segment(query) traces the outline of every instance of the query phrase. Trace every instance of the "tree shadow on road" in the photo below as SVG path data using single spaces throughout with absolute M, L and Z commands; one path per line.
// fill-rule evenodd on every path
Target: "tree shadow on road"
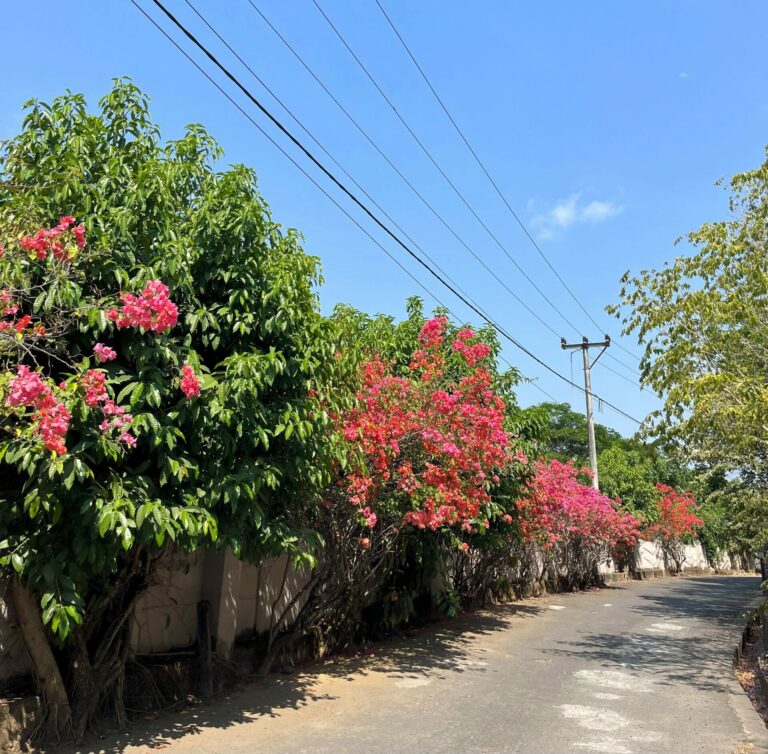
M 640 673 L 657 684 L 669 686 L 682 685 L 708 691 L 723 692 L 728 691 L 724 683 L 731 673 L 732 648 L 717 641 L 693 637 L 661 636 L 644 633 L 633 633 L 621 636 L 611 633 L 591 633 L 577 641 L 561 642 L 557 648 L 543 650 L 546 655 L 577 657 L 587 662 L 597 663 L 602 667 L 631 674 Z
M 527 604 L 513 603 L 474 613 L 463 614 L 452 620 L 440 621 L 409 633 L 371 644 L 357 650 L 337 654 L 324 661 L 312 663 L 289 675 L 276 673 L 265 678 L 242 684 L 232 692 L 208 703 L 193 704 L 179 711 L 161 714 L 155 721 L 148 715 L 121 732 L 111 732 L 101 738 L 92 736 L 82 745 L 61 750 L 58 754 L 121 754 L 128 746 L 145 747 L 146 751 L 160 750 L 173 740 L 199 733 L 204 729 L 226 729 L 236 724 L 254 721 L 262 717 L 277 717 L 285 710 L 302 708 L 314 702 L 338 698 L 319 691 L 319 680 L 329 677 L 351 681 L 371 673 L 379 673 L 393 679 L 415 679 L 428 675 L 441 678 L 448 673 L 485 673 L 484 664 L 478 661 L 484 650 L 474 642 L 477 638 L 509 627 L 511 623 L 546 611 L 546 608 Z
M 753 577 L 708 577 L 704 578 L 683 578 L 671 585 L 667 580 L 664 589 L 639 595 L 639 604 L 631 608 L 646 625 L 648 617 L 659 622 L 644 626 L 643 630 L 629 633 L 586 633 L 571 641 L 561 642 L 557 648 L 543 650 L 545 654 L 574 657 L 599 664 L 605 668 L 632 673 L 641 673 L 655 683 L 670 686 L 679 684 L 708 691 L 730 693 L 726 683 L 731 676 L 732 651 L 744 622 L 745 604 L 754 588 L 756 597 L 759 580 Z M 709 628 L 695 636 L 688 635 L 691 619 Z
M 731 625 L 735 622 L 740 623 L 745 613 L 745 596 L 753 590 L 756 600 L 759 595 L 760 578 L 756 576 L 716 576 L 700 578 L 679 578 L 672 587 L 660 593 L 650 593 L 642 596 L 642 603 L 634 610 L 641 614 L 672 619 L 677 617 L 698 619 L 721 625 Z

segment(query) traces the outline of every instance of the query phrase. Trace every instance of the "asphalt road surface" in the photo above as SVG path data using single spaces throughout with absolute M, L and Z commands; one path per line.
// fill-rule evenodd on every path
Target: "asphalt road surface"
M 275 675 L 223 699 L 137 725 L 125 734 L 80 748 L 79 752 L 191 754 L 371 754 L 398 752 L 484 754 L 505 752 L 643 754 L 704 752 L 726 754 L 767 751 L 768 734 L 732 675 L 731 658 L 747 609 L 758 601 L 758 577 L 721 576 L 636 582 L 590 592 L 533 599 L 434 625 L 407 637 L 377 644 L 369 655 L 318 664 L 291 675 Z

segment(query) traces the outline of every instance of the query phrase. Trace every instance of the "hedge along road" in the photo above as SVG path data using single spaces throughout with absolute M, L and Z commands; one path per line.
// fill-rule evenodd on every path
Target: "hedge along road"
M 239 754 L 397 752 L 483 753 L 526 752 L 561 754 L 580 751 L 616 754 L 674 752 L 763 752 L 768 734 L 732 675 L 731 659 L 743 625 L 743 613 L 759 601 L 758 577 L 717 576 L 636 582 L 588 592 L 532 599 L 433 625 L 406 637 L 379 643 L 364 657 L 338 658 L 246 687 L 227 698 L 135 726 L 124 735 L 76 750 L 133 753 L 163 750 L 163 754 Z

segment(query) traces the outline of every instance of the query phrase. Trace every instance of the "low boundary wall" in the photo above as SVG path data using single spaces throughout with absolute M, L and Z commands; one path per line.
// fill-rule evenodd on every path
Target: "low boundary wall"
M 217 652 L 224 657 L 230 657 L 236 638 L 256 635 L 269 630 L 273 615 L 281 613 L 308 575 L 292 568 L 287 557 L 267 561 L 257 566 L 240 561 L 229 551 L 170 556 L 158 571 L 155 583 L 139 598 L 130 629 L 130 644 L 133 655 L 158 654 L 191 647 L 197 640 L 197 604 L 204 599 L 210 604 L 211 630 Z M 0 684 L 7 684 L 11 679 L 30 674 L 30 664 L 7 597 L 7 591 L 0 583 Z M 670 571 L 658 542 L 641 541 L 636 547 L 634 568 L 618 571 L 610 560 L 599 567 L 599 576 L 607 584 L 636 578 L 644 579 L 667 575 Z M 751 569 L 754 565 L 743 556 L 723 555 L 712 565 L 707 560 L 699 543 L 685 547 L 681 570 L 684 575 Z

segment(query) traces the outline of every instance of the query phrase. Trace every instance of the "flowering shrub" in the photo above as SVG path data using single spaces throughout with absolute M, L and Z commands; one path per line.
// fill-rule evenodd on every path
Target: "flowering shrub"
M 511 462 L 527 463 L 525 454 L 514 455 L 512 441 L 503 428 L 504 402 L 491 390 L 491 373 L 481 365 L 491 351 L 470 329 L 461 329 L 450 348 L 462 360 L 466 373 L 456 381 L 446 378 L 446 318 L 437 316 L 425 323 L 418 336 L 418 347 L 411 360 L 409 377 L 398 376 L 377 356 L 362 366 L 362 385 L 357 397 L 357 406 L 341 417 L 342 434 L 354 450 L 355 462 L 343 481 L 350 503 L 357 507 L 364 525 L 372 528 L 376 522 L 376 504 L 383 500 L 391 508 L 394 501 L 402 512 L 402 524 L 432 531 L 448 526 L 467 533 L 489 526 L 486 508 L 490 503 L 489 487 L 499 480 L 499 473 Z
M 586 569 L 590 569 L 613 554 L 633 547 L 639 537 L 640 520 L 621 509 L 618 503 L 579 481 L 579 471 L 573 464 L 539 459 L 535 464 L 535 472 L 527 494 L 517 502 L 520 518 L 520 527 L 524 538 L 536 541 L 548 552 L 562 552 L 563 547 L 578 547 Z M 571 570 L 578 571 L 574 565 Z
M 658 538 L 664 542 L 668 542 L 676 540 L 689 540 L 696 535 L 704 524 L 704 520 L 697 515 L 698 509 L 693 492 L 679 492 L 669 485 L 657 484 L 656 488 L 660 496 L 658 503 L 659 519 L 647 527 L 646 532 L 649 537 Z
M 658 539 L 661 543 L 667 565 L 675 571 L 680 571 L 685 560 L 685 545 L 694 539 L 704 525 L 704 520 L 697 515 L 698 509 L 694 496 L 691 492 L 679 492 L 669 485 L 657 484 L 656 488 L 660 496 L 658 502 L 659 518 L 646 527 L 645 535 L 650 539 Z
M 80 95 L 69 94 L 51 103 L 31 102 L 21 133 L 0 143 L 0 372 L 0 574 L 39 611 L 51 643 L 67 642 L 46 666 L 44 645 L 33 648 L 40 681 L 54 683 L 56 665 L 82 731 L 99 708 L 119 708 L 126 634 L 134 601 L 151 580 L 156 561 L 167 549 L 197 550 L 213 542 L 255 559 L 266 553 L 309 558 L 318 541 L 304 525 L 314 497 L 329 479 L 328 415 L 308 393 L 314 386 L 326 401 L 330 394 L 319 387 L 335 369 L 329 326 L 320 315 L 315 290 L 319 274 L 318 261 L 304 253 L 297 233 L 283 230 L 272 219 L 251 170 L 239 165 L 222 171 L 218 145 L 200 126 L 191 127 L 176 140 L 162 140 L 147 110 L 147 99 L 129 82 L 118 82 L 93 113 Z M 28 369 L 14 385 L 17 405 L 7 402 L 21 365 Z

